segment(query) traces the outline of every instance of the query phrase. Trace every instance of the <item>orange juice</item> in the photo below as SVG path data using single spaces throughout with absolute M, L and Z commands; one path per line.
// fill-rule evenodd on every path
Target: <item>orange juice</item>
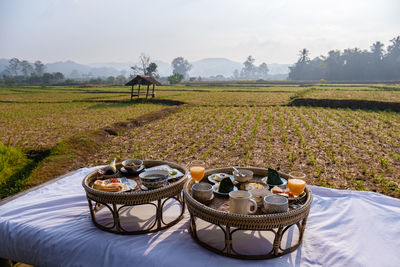
M 190 172 L 193 179 L 197 182 L 199 182 L 204 177 L 205 171 L 205 167 L 199 166 L 194 166 L 190 167 Z
M 306 185 L 306 183 L 304 180 L 296 179 L 289 179 L 288 183 L 288 187 L 291 193 L 292 191 L 293 195 L 298 196 L 302 193 L 303 193 Z

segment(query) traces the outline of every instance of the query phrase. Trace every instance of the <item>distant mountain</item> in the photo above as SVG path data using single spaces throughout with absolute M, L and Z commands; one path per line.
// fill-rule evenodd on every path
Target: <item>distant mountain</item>
M 45 64 L 46 72 L 59 72 L 63 73 L 65 77 L 77 78 L 100 77 L 116 76 L 120 75 L 129 76 L 132 72 L 130 67 L 135 65 L 135 62 L 104 62 L 88 64 L 80 64 L 69 60 Z M 232 77 L 235 69 L 239 71 L 243 68 L 243 63 L 237 62 L 224 58 L 207 58 L 191 62 L 192 68 L 189 72 L 189 76 L 194 77 L 206 77 L 222 75 L 226 78 Z M 291 66 L 288 64 L 279 64 L 274 63 L 268 64 L 270 79 L 285 79 L 289 71 L 288 66 Z M 158 66 L 158 72 L 160 76 L 168 76 L 172 74 L 172 68 L 170 64 L 159 60 L 153 60 Z M 0 59 L 0 73 L 8 66 L 8 59 Z
M 269 72 L 270 75 L 283 74 L 288 74 L 289 72 L 289 66 L 291 66 L 291 64 L 284 64 L 270 63 L 272 64 L 268 64 Z
M 240 71 L 244 64 L 237 62 L 235 62 L 225 58 L 207 58 L 197 61 L 191 62 L 193 68 L 189 72 L 190 76 L 196 77 L 200 76 L 203 77 L 207 77 L 221 75 L 225 77 L 231 77 L 235 69 L 237 69 Z
M 45 64 L 47 72 L 59 72 L 63 73 L 66 77 L 77 76 L 76 72 L 80 75 L 85 75 L 91 77 L 101 77 L 116 76 L 121 74 L 121 72 L 114 68 L 105 66 L 101 67 L 92 67 L 88 65 L 84 65 L 76 63 L 72 61 L 67 61 L 63 62 L 58 62 Z
M 108 67 L 109 68 L 113 68 L 121 72 L 125 72 L 127 76 L 128 75 L 132 72 L 131 67 L 137 65 L 135 64 L 139 64 L 136 62 L 103 62 L 99 63 L 95 63 L 89 64 L 90 67 L 97 68 L 104 68 Z M 162 61 L 156 60 L 153 61 L 158 65 L 158 72 L 160 76 L 167 76 L 171 75 L 172 71 L 170 64 Z

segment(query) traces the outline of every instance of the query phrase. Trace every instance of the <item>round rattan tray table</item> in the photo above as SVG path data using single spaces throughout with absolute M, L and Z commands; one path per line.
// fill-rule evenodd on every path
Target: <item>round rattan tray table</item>
M 143 190 L 138 175 L 132 176 L 122 175 L 137 182 L 138 186 L 133 191 L 123 192 L 105 192 L 93 189 L 92 185 L 98 178 L 97 170 L 87 175 L 82 181 L 82 185 L 85 189 L 91 216 L 94 225 L 103 230 L 114 233 L 123 234 L 143 234 L 162 230 L 175 224 L 181 220 L 184 216 L 185 204 L 182 193 L 182 189 L 187 180 L 188 174 L 188 170 L 184 167 L 175 163 L 165 161 L 149 160 L 144 160 L 142 164 L 147 168 L 163 165 L 167 165 L 178 170 L 184 174 L 179 180 L 172 182 L 161 188 L 150 190 Z M 179 207 L 179 215 L 170 221 L 166 221 L 164 217 L 170 202 Z M 142 219 L 137 219 L 138 214 L 131 210 L 140 207 L 143 209 L 143 205 L 149 205 L 153 208 L 145 208 L 144 211 L 155 210 L 150 214 L 150 218 Z M 108 220 L 105 220 L 97 214 L 101 211 L 108 216 Z M 117 164 L 117 169 L 121 169 L 121 164 Z
M 191 194 L 191 188 L 195 181 L 191 179 L 186 182 L 183 190 L 184 196 L 190 215 L 190 232 L 193 238 L 202 246 L 214 252 L 230 257 L 244 259 L 265 259 L 277 257 L 292 252 L 298 248 L 302 241 L 307 219 L 310 209 L 313 197 L 311 191 L 306 187 L 305 191 L 306 195 L 302 200 L 302 205 L 292 206 L 287 212 L 272 214 L 265 214 L 260 210 L 254 215 L 231 214 L 226 208 L 229 202 L 229 198 L 220 197 L 215 194 L 211 204 L 205 205 L 194 199 Z M 264 247 L 259 248 L 264 252 L 255 254 L 249 253 L 244 254 L 236 251 L 234 245 L 241 242 L 240 236 L 236 237 L 235 233 L 243 231 L 261 234 L 261 232 L 266 233 L 269 237 L 268 241 L 271 248 L 264 251 Z M 197 226 L 197 218 L 211 225 L 216 226 L 217 231 L 220 230 L 224 233 L 219 235 L 222 240 L 224 248 L 219 248 L 199 238 Z M 260 182 L 261 178 L 268 175 L 268 170 L 263 168 L 245 167 L 237 167 L 237 168 L 250 170 L 254 172 L 254 176 L 252 182 Z M 293 231 L 293 227 L 298 229 L 298 240 L 288 246 L 284 246 L 282 237 L 286 234 L 285 239 L 289 231 Z M 208 182 L 207 177 L 212 174 L 217 173 L 232 173 L 232 167 L 212 169 L 206 171 L 204 178 L 202 182 Z M 280 176 L 288 179 L 288 175 L 280 172 Z M 251 237 L 257 236 L 254 233 Z

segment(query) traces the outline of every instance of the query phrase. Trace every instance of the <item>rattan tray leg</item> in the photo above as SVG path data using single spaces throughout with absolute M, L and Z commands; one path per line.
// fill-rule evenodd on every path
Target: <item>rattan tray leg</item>
M 228 225 L 226 225 L 225 236 L 225 244 L 227 252 L 227 254 L 232 254 L 232 237 L 230 229 L 230 226 Z
M 173 197 L 158 200 L 154 203 L 149 203 L 134 205 L 124 205 L 110 204 L 98 202 L 87 197 L 92 221 L 94 225 L 103 230 L 114 233 L 123 234 L 140 234 L 149 233 L 162 230 L 166 228 L 174 225 L 183 219 L 185 210 L 185 204 L 181 192 L 179 194 Z M 154 205 L 156 209 L 156 214 L 154 221 L 148 228 L 140 230 L 129 231 L 123 228 L 121 224 L 120 214 L 120 210 L 125 207 L 131 207 L 143 205 L 147 205 Z M 173 221 L 166 223 L 163 218 L 163 208 L 165 204 L 170 199 L 176 200 L 180 207 L 180 214 Z M 113 222 L 113 226 L 105 226 L 96 221 L 96 213 L 103 208 L 108 208 L 112 216 Z

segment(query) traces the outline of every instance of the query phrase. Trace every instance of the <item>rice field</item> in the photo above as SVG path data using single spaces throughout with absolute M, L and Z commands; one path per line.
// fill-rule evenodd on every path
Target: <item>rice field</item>
M 87 88 L 65 87 L 46 87 L 0 88 L 0 142 L 22 151 L 52 149 L 72 137 L 88 136 L 88 132 L 97 130 L 151 113 L 160 112 L 167 107 L 187 103 L 174 113 L 165 113 L 158 119 L 145 122 L 136 127 L 130 127 L 121 130 L 98 143 L 95 150 L 80 156 L 78 165 L 68 166 L 74 168 L 103 164 L 114 157 L 121 159 L 133 157 L 145 159 L 158 159 L 175 161 L 184 164 L 193 159 L 204 159 L 209 168 L 231 165 L 265 167 L 271 167 L 286 172 L 301 170 L 306 173 L 311 184 L 345 189 L 370 190 L 400 198 L 400 112 L 388 110 L 378 110 L 372 106 L 362 110 L 344 106 L 339 108 L 300 106 L 290 106 L 291 101 L 298 99 L 337 100 L 352 100 L 345 105 L 362 100 L 376 101 L 400 106 L 400 85 L 312 85 L 308 86 L 288 85 L 216 85 L 190 85 L 164 86 L 156 88 L 156 99 L 130 102 L 130 88 L 122 87 Z
M 338 188 L 349 188 L 361 190 L 371 190 L 395 196 L 399 195 L 400 165 L 400 114 L 391 112 L 371 112 L 358 110 L 279 106 L 263 107 L 208 107 L 198 106 L 185 109 L 164 119 L 112 138 L 109 146 L 103 148 L 95 157 L 99 159 L 106 155 L 123 159 L 129 157 L 159 159 L 188 163 L 197 158 L 205 160 L 210 167 L 219 167 L 229 165 L 271 167 L 287 172 L 300 169 L 308 174 L 309 181 L 313 184 Z

